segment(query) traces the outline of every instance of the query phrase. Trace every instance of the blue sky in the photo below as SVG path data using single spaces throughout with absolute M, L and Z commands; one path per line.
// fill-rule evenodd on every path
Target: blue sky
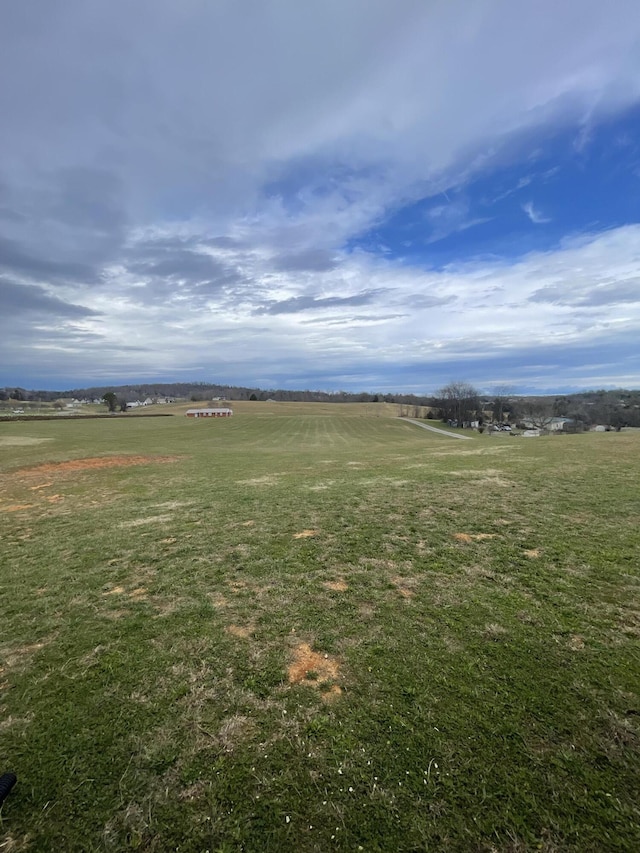
M 46 389 L 153 380 L 210 381 L 252 386 L 430 393 L 451 380 L 469 380 L 486 392 L 505 385 L 520 393 L 640 385 L 640 17 L 632 0 L 514 3 L 509 0 L 335 0 L 309 5 L 290 0 L 219 2 L 32 0 L 5 10 L 0 39 L 0 306 L 0 383 Z
M 491 168 L 459 185 L 418 199 L 389 212 L 382 220 L 349 242 L 349 248 L 390 255 L 408 264 L 436 268 L 483 256 L 512 260 L 534 251 L 553 252 L 567 236 L 599 232 L 640 221 L 640 108 L 634 106 L 589 128 L 587 135 L 574 126 L 557 130 L 550 127 L 547 134 L 523 141 L 516 160 Z

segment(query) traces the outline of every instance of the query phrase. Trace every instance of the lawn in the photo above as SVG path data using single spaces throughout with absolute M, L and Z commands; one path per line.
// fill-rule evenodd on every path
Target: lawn
M 640 431 L 529 439 L 484 435 L 462 443 L 388 416 L 388 408 L 257 403 L 237 406 L 233 419 L 152 418 L 0 424 L 0 596 L 2 611 L 0 690 L 0 773 L 12 769 L 20 779 L 1 810 L 0 851 L 469 851 L 634 851 L 640 849 L 640 614 L 638 556 L 640 552 Z

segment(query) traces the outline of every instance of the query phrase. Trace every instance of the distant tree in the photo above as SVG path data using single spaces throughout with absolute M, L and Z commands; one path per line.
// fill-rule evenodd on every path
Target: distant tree
M 554 418 L 553 407 L 553 401 L 536 399 L 538 400 L 526 400 L 521 407 L 521 414 L 525 422 L 528 422 L 535 429 L 545 431 L 549 429 L 550 425 Z
M 249 396 L 249 400 L 252 401 L 257 401 L 258 398 L 257 397 L 255 393 L 253 393 Z
M 553 412 L 554 416 L 559 417 L 568 417 L 569 415 L 570 400 L 567 397 L 563 396 L 555 399 L 553 403 Z
M 476 419 L 480 406 L 479 391 L 469 383 L 459 381 L 450 383 L 437 391 L 438 406 L 441 412 L 443 421 L 456 420 L 460 426 L 465 422 L 472 421 Z
M 118 399 L 118 403 L 120 410 L 120 412 L 126 412 L 127 410 L 127 402 L 125 398 L 120 398 Z
M 107 391 L 103 396 L 102 400 L 107 406 L 109 412 L 115 412 L 117 408 L 118 404 L 118 399 L 116 395 L 113 391 Z
M 514 392 L 509 385 L 502 385 L 495 388 L 495 397 L 491 407 L 492 415 L 494 421 L 501 422 L 503 421 L 505 413 L 511 410 L 511 407 L 509 401 L 509 396 Z

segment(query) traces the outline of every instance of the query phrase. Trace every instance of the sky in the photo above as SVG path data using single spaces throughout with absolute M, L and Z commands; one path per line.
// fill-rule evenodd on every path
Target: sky
M 208 382 L 255 387 L 429 394 L 451 381 L 468 381 L 486 393 L 509 388 L 514 393 L 560 393 L 588 388 L 640 387 L 640 17 L 636 0 L 522 0 L 164 0 L 25 0 L 3 4 L 0 21 L 0 384 L 50 390 L 153 381 Z

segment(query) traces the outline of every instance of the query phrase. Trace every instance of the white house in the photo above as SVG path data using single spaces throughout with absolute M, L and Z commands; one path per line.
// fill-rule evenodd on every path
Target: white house
M 216 408 L 199 408 L 187 410 L 186 415 L 188 417 L 198 418 L 207 417 L 230 417 L 233 413 L 233 409 L 218 407 Z

